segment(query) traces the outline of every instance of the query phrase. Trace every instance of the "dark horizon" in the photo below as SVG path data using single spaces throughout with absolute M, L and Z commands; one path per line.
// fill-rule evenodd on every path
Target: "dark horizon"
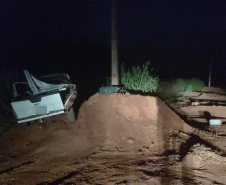
M 0 11 L 3 17 L 0 21 L 1 31 L 1 42 L 0 47 L 2 64 L 14 66 L 22 70 L 26 68 L 33 74 L 38 76 L 49 73 L 65 72 L 70 74 L 79 83 L 104 80 L 100 84 L 104 82 L 106 76 L 110 76 L 111 58 L 110 38 L 111 34 L 110 24 L 111 18 L 111 5 L 110 0 L 102 1 L 100 0 L 88 1 L 29 1 L 23 0 L 19 2 L 15 0 L 4 0 L 0 2 Z M 226 13 L 225 15 L 226 2 L 222 1 L 211 1 L 205 0 L 193 1 L 150 1 L 146 0 L 140 1 L 126 1 L 117 1 L 117 19 L 119 51 L 119 63 L 125 62 L 128 66 L 135 65 L 141 65 L 147 61 L 151 61 L 151 65 L 157 72 L 161 78 L 201 78 L 207 86 L 208 79 L 209 65 L 212 62 L 213 70 L 213 86 L 223 86 L 226 82 L 225 46 L 226 40 L 225 34 L 226 30 Z

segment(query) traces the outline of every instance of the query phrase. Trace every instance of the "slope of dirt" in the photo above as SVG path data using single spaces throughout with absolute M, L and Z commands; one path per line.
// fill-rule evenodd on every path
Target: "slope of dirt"
M 226 177 L 222 172 L 220 177 L 214 177 L 220 169 L 224 170 L 226 162 L 223 151 L 219 147 L 215 147 L 215 142 L 223 142 L 223 138 L 214 137 L 209 131 L 203 131 L 190 125 L 185 122 L 160 99 L 155 97 L 125 94 L 116 94 L 104 95 L 96 94 L 87 101 L 80 107 L 78 118 L 75 124 L 68 123 L 65 115 L 46 119 L 44 123 L 34 123 L 28 126 L 24 125 L 17 125 L 0 138 L 0 184 L 37 184 L 41 185 L 70 184 L 168 184 L 196 184 L 200 183 L 207 184 L 221 183 L 226 182 Z
M 167 149 L 165 145 L 167 145 L 167 137 L 170 135 L 177 134 L 181 131 L 185 131 L 189 133 L 193 132 L 193 129 L 181 120 L 175 113 L 171 111 L 163 101 L 155 97 L 146 97 L 138 95 L 132 95 L 128 94 L 124 95 L 120 94 L 104 95 L 96 94 L 83 104 L 80 110 L 77 124 L 81 125 L 85 130 L 89 130 L 91 140 L 96 141 L 97 140 L 101 142 L 101 146 L 103 150 L 138 153 L 136 151 L 151 152 L 163 152 Z

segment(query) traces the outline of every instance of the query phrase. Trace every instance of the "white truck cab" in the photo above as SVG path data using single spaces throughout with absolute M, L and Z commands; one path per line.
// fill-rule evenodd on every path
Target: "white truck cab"
M 22 123 L 31 121 L 36 120 L 40 120 L 44 118 L 64 113 L 68 113 L 68 117 L 71 122 L 75 121 L 74 111 L 72 106 L 77 96 L 76 85 L 70 83 L 70 77 L 66 74 L 55 74 L 47 75 L 40 77 L 43 81 L 36 78 L 32 75 L 25 69 L 24 72 L 27 82 L 17 82 L 13 84 L 13 91 L 14 97 L 11 103 L 15 115 L 17 119 L 18 123 Z

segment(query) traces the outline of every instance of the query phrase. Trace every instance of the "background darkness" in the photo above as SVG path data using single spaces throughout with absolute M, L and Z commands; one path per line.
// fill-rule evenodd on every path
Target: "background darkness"
M 98 91 L 98 89 L 105 81 L 105 77 L 111 76 L 111 50 L 110 46 L 111 40 L 111 0 L 105 0 L 4 0 L 0 0 L 0 54 L 1 68 L 5 67 L 17 69 L 19 71 L 26 69 L 32 74 L 37 77 L 44 74 L 63 72 L 68 73 L 71 77 L 73 82 L 77 84 L 81 96 L 88 93 L 92 94 Z M 225 86 L 226 82 L 226 1 L 214 0 L 168 0 L 164 1 L 158 0 L 117 0 L 117 21 L 119 45 L 119 59 L 120 63 L 124 62 L 128 65 L 142 64 L 150 59 L 152 68 L 156 69 L 161 78 L 201 78 L 207 85 L 208 81 L 208 70 L 210 61 L 213 65 L 212 86 Z

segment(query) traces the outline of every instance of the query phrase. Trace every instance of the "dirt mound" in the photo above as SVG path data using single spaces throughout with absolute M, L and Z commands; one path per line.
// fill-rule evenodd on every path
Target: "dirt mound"
M 79 125 L 89 132 L 90 139 L 94 142 L 100 142 L 103 150 L 127 152 L 146 152 L 155 151 L 162 152 L 167 149 L 167 142 L 169 135 L 173 135 L 185 130 L 188 134 L 192 132 L 192 128 L 186 124 L 160 99 L 156 97 L 145 96 L 125 94 L 126 95 L 116 94 L 104 95 L 96 94 L 81 106 L 77 122 L 78 126 Z

